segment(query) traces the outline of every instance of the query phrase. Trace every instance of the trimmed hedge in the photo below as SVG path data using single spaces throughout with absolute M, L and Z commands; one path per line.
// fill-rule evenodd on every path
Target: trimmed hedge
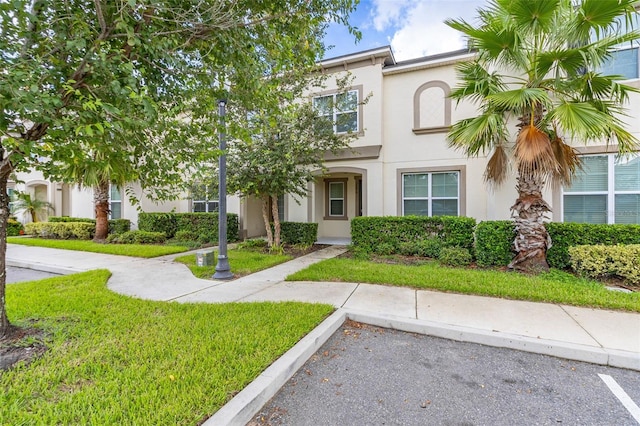
M 443 247 L 458 247 L 465 248 L 472 252 L 474 239 L 473 232 L 476 224 L 475 219 L 466 217 L 444 216 L 429 217 L 425 216 L 409 216 L 399 217 L 395 216 L 371 217 L 356 217 L 351 222 L 352 247 L 369 253 L 386 254 L 391 254 L 410 250 L 405 243 L 412 243 L 419 246 L 422 241 L 436 239 L 440 241 Z
M 595 279 L 604 278 L 612 276 L 620 277 L 633 284 L 640 284 L 640 268 L 638 268 L 637 262 L 640 257 L 640 245 L 581 245 L 568 248 L 571 266 L 578 274 Z
M 640 225 L 629 225 L 617 224 L 613 225 L 597 224 L 561 223 L 554 222 L 545 224 L 552 240 L 552 246 L 547 253 L 547 258 L 549 265 L 555 268 L 563 269 L 570 266 L 569 247 L 581 245 L 604 245 L 627 244 L 640 244 Z
M 118 234 L 126 232 L 130 230 L 131 225 L 131 221 L 127 219 L 111 219 L 108 221 L 109 225 L 109 234 Z M 96 220 L 91 218 L 77 218 L 65 216 L 52 216 L 48 218 L 49 222 L 57 223 L 80 222 L 87 223 L 91 223 L 95 225 Z
M 138 217 L 138 228 L 143 231 L 156 232 L 163 232 L 168 239 L 173 238 L 177 232 L 182 231 L 181 235 L 188 233 L 198 236 L 198 241 L 205 243 L 216 243 L 218 239 L 218 213 L 140 213 Z M 238 215 L 233 213 L 227 213 L 227 240 L 231 242 L 239 240 L 239 224 Z
M 499 221 L 486 221 L 478 223 L 475 229 L 475 253 L 478 265 L 483 267 L 492 266 L 505 266 L 509 264 L 515 255 L 513 248 L 513 242 L 515 239 L 515 225 L 513 221 L 507 220 L 501 220 Z
M 92 238 L 95 231 L 95 225 L 87 222 L 34 222 L 26 224 L 26 233 L 40 238 L 59 239 L 75 239 L 88 240 Z
M 161 244 L 166 241 L 166 237 L 164 233 L 160 232 L 152 232 L 135 230 L 133 231 L 129 231 L 119 234 L 111 234 L 107 239 L 107 243 L 124 244 Z
M 290 222 L 281 222 L 281 243 L 285 244 L 311 246 L 317 241 L 317 237 L 318 223 Z
M 20 222 L 14 219 L 8 219 L 7 226 L 7 230 L 6 232 L 7 236 L 17 236 L 21 235 L 25 233 L 23 224 Z

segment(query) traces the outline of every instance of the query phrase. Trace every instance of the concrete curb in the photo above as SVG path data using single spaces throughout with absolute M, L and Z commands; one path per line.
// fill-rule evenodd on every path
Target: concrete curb
M 57 274 L 65 275 L 77 273 L 86 272 L 86 270 L 82 269 L 78 269 L 61 267 L 42 264 L 35 264 L 32 262 L 23 262 L 15 260 L 10 259 L 6 259 L 6 265 L 9 266 L 16 267 Z
M 640 354 L 632 352 L 609 350 L 603 348 L 542 339 L 538 339 L 501 332 L 490 332 L 483 330 L 428 321 L 383 315 L 375 315 L 370 313 L 340 308 L 269 367 L 250 384 L 205 422 L 203 426 L 234 425 L 245 426 L 297 371 L 340 327 L 347 319 L 379 327 L 443 338 L 456 341 L 475 343 L 495 347 L 506 348 L 552 356 L 566 359 L 640 371 Z
M 224 425 L 235 426 L 245 426 L 253 417 L 280 389 L 315 352 L 336 332 L 346 319 L 346 312 L 338 310 L 330 316 L 269 367 L 252 382 L 219 410 L 202 425 L 207 426 L 220 426 Z

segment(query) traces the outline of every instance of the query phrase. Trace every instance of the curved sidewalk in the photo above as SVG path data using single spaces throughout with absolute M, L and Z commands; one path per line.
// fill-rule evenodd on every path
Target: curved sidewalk
M 345 248 L 333 246 L 251 275 L 230 281 L 215 281 L 195 278 L 186 266 L 172 261 L 181 254 L 149 259 L 15 245 L 7 245 L 7 264 L 58 273 L 78 272 L 102 268 L 113 272 L 107 287 L 118 293 L 146 299 L 163 301 L 219 303 L 231 302 L 280 301 L 284 300 L 333 304 L 345 317 L 375 325 L 443 337 L 558 356 L 571 359 L 640 370 L 640 314 L 583 308 L 561 305 L 518 301 L 358 283 L 316 282 L 285 282 L 286 276 L 311 264 L 341 254 Z

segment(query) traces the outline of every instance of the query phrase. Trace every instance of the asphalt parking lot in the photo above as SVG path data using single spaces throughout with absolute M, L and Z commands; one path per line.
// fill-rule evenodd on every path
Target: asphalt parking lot
M 35 270 L 31 269 L 8 266 L 6 268 L 6 283 L 12 283 L 26 281 L 37 280 L 57 276 L 60 274 L 57 274 Z
M 385 329 L 349 322 L 337 331 L 325 344 L 287 383 L 249 424 L 256 425 L 510 425 L 518 424 L 539 425 L 639 425 L 640 379 L 638 372 L 555 358 L 548 356 L 454 341 Z

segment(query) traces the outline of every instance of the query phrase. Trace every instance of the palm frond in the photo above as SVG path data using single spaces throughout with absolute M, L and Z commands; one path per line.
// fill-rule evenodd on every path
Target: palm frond
M 488 95 L 502 91 L 507 87 L 499 74 L 495 72 L 491 73 L 485 68 L 474 60 L 473 62 L 463 62 L 456 67 L 456 71 L 460 82 L 456 88 L 450 93 L 450 98 L 458 101 L 467 98 L 476 103 L 482 103 Z
M 506 179 L 509 169 L 509 164 L 508 157 L 505 146 L 501 144 L 495 146 L 494 151 L 487 164 L 484 175 L 485 182 L 489 184 L 501 185 Z
M 451 128 L 447 136 L 449 142 L 449 146 L 463 151 L 469 156 L 477 156 L 481 153 L 488 152 L 496 145 L 500 144 L 507 139 L 507 132 L 505 120 L 502 114 L 495 114 L 487 113 L 476 117 L 457 121 Z
M 552 177 L 554 181 L 562 185 L 569 185 L 571 182 L 573 177 L 578 170 L 582 168 L 582 163 L 578 151 L 563 141 L 560 137 L 556 136 L 551 141 L 551 147 L 553 151 L 555 159 L 557 165 L 556 174 Z
M 514 152 L 514 156 L 520 172 L 529 175 L 536 175 L 540 176 L 545 180 L 552 178 L 557 175 L 557 165 L 549 136 L 534 125 L 526 125 L 520 129 L 517 137 Z
M 513 22 L 518 29 L 530 32 L 546 32 L 550 31 L 554 22 L 554 18 L 561 0 L 538 0 L 534 1 L 528 0 L 501 0 L 497 2 L 509 12 Z
M 635 13 L 638 4 L 637 0 L 582 0 L 577 7 L 576 24 L 575 30 L 582 36 L 587 38 L 593 35 L 599 38 L 611 32 L 618 32 L 618 20 L 620 16 L 630 16 Z
M 525 111 L 530 111 L 536 105 L 541 105 L 545 107 L 551 105 L 551 101 L 547 93 L 544 89 L 538 88 L 521 87 L 517 89 L 504 91 L 492 94 L 487 96 L 487 100 L 492 104 L 492 108 L 502 111 L 512 111 L 520 114 Z

